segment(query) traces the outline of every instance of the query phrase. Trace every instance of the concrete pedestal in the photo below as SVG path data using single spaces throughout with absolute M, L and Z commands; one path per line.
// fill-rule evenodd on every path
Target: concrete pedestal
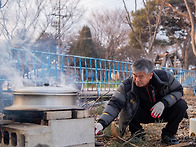
M 49 122 L 49 126 L 51 126 L 52 134 L 52 141 L 54 145 L 54 147 L 69 146 L 75 146 L 88 147 L 92 147 L 96 146 L 94 144 L 94 119 L 92 118 L 84 118 L 82 119 L 74 119 L 56 120 L 50 120 Z
M 73 111 L 46 111 L 43 121 L 45 125 L 41 125 L 30 123 L 21 123 L 15 122 L 8 125 L 2 125 L 0 128 L 0 147 L 69 147 L 95 147 L 94 132 L 94 118 L 89 118 L 88 111 L 84 110 L 75 110 Z

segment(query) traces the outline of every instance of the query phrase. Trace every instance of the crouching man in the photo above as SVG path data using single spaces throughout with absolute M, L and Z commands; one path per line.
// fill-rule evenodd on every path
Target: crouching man
M 187 103 L 181 98 L 183 94 L 183 89 L 181 85 L 170 73 L 163 70 L 157 70 L 153 69 L 153 64 L 149 59 L 141 58 L 133 63 L 132 68 L 133 76 L 128 78 L 120 84 L 110 100 L 107 105 L 103 113 L 98 121 L 95 125 L 95 134 L 107 127 L 118 115 L 120 115 L 119 122 L 119 126 L 120 136 L 123 136 L 127 126 L 129 126 L 129 129 L 132 135 L 137 132 L 145 132 L 140 123 L 150 123 L 157 122 L 160 120 L 167 122 L 166 126 L 162 130 L 161 138 L 161 142 L 165 143 L 168 145 L 179 144 L 178 140 L 174 136 L 177 132 L 179 124 L 184 117 L 188 117 L 186 111 L 187 107 Z M 139 133 L 142 134 L 146 133 Z

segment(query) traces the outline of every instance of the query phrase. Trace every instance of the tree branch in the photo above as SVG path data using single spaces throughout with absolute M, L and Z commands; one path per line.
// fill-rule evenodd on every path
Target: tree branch
M 146 51 L 143 45 L 142 44 L 141 39 L 138 38 L 135 32 L 131 22 L 131 18 L 128 10 L 126 6 L 126 4 L 124 0 L 122 0 L 124 5 L 125 10 L 127 14 L 126 18 L 127 22 L 131 29 L 135 38 L 138 42 L 142 50 L 148 59 L 149 57 L 149 55 Z
M 181 12 L 175 8 L 169 3 L 168 2 L 164 2 L 164 0 L 162 0 L 166 6 L 167 6 L 172 9 L 172 10 L 180 15 L 181 15 L 186 18 L 190 17 L 184 13 Z
M 195 48 L 196 43 L 196 39 L 195 36 L 196 38 L 195 32 L 196 34 L 195 25 L 194 19 L 189 6 L 187 0 L 184 0 L 187 10 L 188 11 L 189 17 L 191 24 L 191 35 L 192 49 L 195 56 L 196 56 L 196 46 Z
M 151 25 L 149 15 L 149 8 L 148 9 L 147 11 L 147 7 L 145 1 L 143 0 L 144 8 L 146 13 L 148 25 L 149 27 L 149 37 L 151 42 L 152 37 L 151 32 L 152 32 L 151 29 Z M 149 6 L 149 4 L 148 2 L 148 8 Z
M 152 40 L 150 42 L 149 48 L 149 52 L 151 52 L 153 47 L 153 44 L 155 40 L 157 34 L 157 30 L 159 26 L 159 24 L 161 17 L 162 9 L 164 5 L 164 2 L 166 1 L 162 1 L 161 4 L 161 5 L 158 15 L 156 22 L 156 26 L 154 32 Z

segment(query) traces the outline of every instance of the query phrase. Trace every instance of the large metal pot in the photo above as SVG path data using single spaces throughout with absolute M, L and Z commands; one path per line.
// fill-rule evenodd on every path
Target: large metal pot
M 58 108 L 71 107 L 76 106 L 77 95 L 77 91 L 73 90 L 68 90 L 67 88 L 59 87 L 51 87 L 47 86 L 49 87 L 27 87 L 22 89 L 18 89 L 14 91 L 14 98 L 13 105 L 4 109 L 8 110 L 12 110 L 16 109 L 17 110 L 21 109 L 44 108 Z

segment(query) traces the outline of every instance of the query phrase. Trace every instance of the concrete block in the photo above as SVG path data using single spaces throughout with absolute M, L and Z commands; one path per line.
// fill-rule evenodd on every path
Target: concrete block
M 88 110 L 76 110 L 76 118 L 86 118 L 90 117 L 90 111 Z
M 84 118 L 82 119 L 74 119 L 56 120 L 49 120 L 49 126 L 51 126 L 52 132 L 52 140 L 55 147 L 70 146 L 82 145 L 89 144 L 93 146 L 91 147 L 94 147 L 94 125 L 94 118 Z
M 33 147 L 41 145 L 43 145 L 47 147 L 51 147 L 52 143 L 52 136 L 51 129 L 50 127 L 41 125 L 24 123 L 13 123 L 15 124 L 6 125 L 1 127 L 2 136 L 1 140 L 0 147 L 22 147 Z
M 45 114 L 45 119 L 48 120 L 63 119 L 67 119 L 72 118 L 72 111 L 46 111 Z

